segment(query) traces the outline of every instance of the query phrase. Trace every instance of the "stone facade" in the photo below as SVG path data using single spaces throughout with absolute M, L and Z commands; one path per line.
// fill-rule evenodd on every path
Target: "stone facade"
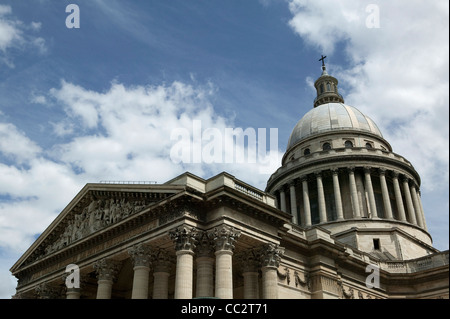
M 420 178 L 410 162 L 394 152 L 372 121 L 345 104 L 337 89 L 337 80 L 330 76 L 325 71 L 315 84 L 318 92 L 313 111 L 305 116 L 294 129 L 280 167 L 270 178 L 265 192 L 253 187 L 225 172 L 206 180 L 189 173 L 183 174 L 163 184 L 87 184 L 12 267 L 10 272 L 19 279 L 14 298 L 51 299 L 182 299 L 215 297 L 225 299 L 351 299 L 420 298 L 449 298 L 449 255 L 434 248 L 427 228 L 420 195 Z M 79 285 L 69 287 L 67 281 L 69 264 L 78 272 Z

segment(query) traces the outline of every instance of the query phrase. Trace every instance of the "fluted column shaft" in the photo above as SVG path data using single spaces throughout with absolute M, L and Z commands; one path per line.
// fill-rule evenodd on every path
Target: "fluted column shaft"
M 305 176 L 301 178 L 302 184 L 303 199 L 304 211 L 304 223 L 306 227 L 308 227 L 312 225 L 311 218 L 311 213 L 309 195 L 308 184 L 307 177 Z
M 271 244 L 266 244 L 261 250 L 261 257 L 262 285 L 262 294 L 263 299 L 278 299 L 278 282 L 277 269 L 279 265 L 281 258 L 284 252 L 284 248 L 282 248 L 277 245 Z
M 105 259 L 101 259 L 94 264 L 94 268 L 96 271 L 98 276 L 97 299 L 111 299 L 112 291 L 112 287 L 115 280 L 120 267 L 120 263 L 116 261 Z
M 415 213 L 417 225 L 422 228 L 424 228 L 423 220 L 421 215 L 420 204 L 419 204 L 415 185 L 413 184 L 411 184 L 410 188 L 410 192 L 412 197 Z
M 281 211 L 286 212 L 287 212 L 286 202 L 286 198 L 285 191 L 282 187 L 282 190 L 281 188 L 279 192 L 280 194 L 280 207 Z
M 418 193 L 417 191 L 417 196 L 419 204 L 422 217 L 423 222 L 423 226 L 426 231 L 427 229 L 426 219 L 425 216 L 423 206 L 421 199 L 420 190 Z
M 80 299 L 81 293 L 81 289 L 79 288 L 68 288 L 66 292 L 66 299 Z
M 153 269 L 153 299 L 168 299 L 168 287 L 170 272 L 170 268 L 172 263 L 168 253 L 163 250 L 159 250 L 157 254 L 154 255 L 152 259 Z
M 353 207 L 353 217 L 356 218 L 360 218 L 361 216 L 360 207 L 357 190 L 355 178 L 354 173 L 354 168 L 351 168 L 348 170 L 349 174 L 349 178 L 350 190 Z
M 335 201 L 337 216 L 337 220 L 343 220 L 344 218 L 342 201 L 339 182 L 338 171 L 337 169 L 336 169 L 332 171 L 333 185 L 334 191 Z
M 402 198 L 401 191 L 398 179 L 398 173 L 394 172 L 393 175 L 393 181 L 394 191 L 396 202 L 397 208 L 399 215 L 399 220 L 402 221 L 406 221 L 406 216 Z
M 197 257 L 196 261 L 197 263 L 197 278 L 196 293 L 196 297 L 214 297 L 214 258 L 206 256 L 201 257 Z
M 370 168 L 365 167 L 367 168 L 364 168 L 365 179 L 366 189 L 367 193 L 368 193 L 370 210 L 372 215 L 371 217 L 374 218 L 378 218 L 375 199 L 372 182 L 371 179 L 371 173 Z
M 295 183 L 296 182 L 292 181 L 289 186 L 290 188 L 290 199 L 291 209 L 292 221 L 294 224 L 298 224 L 297 215 L 297 207 L 296 196 Z
M 233 299 L 233 280 L 232 259 L 234 247 L 234 242 L 240 237 L 240 231 L 226 225 L 223 225 L 215 228 L 209 235 L 214 241 L 216 249 L 215 256 L 216 254 L 216 274 L 215 297 L 222 299 Z
M 388 219 L 393 219 L 393 217 L 391 205 L 389 197 L 389 194 L 386 181 L 385 175 L 385 171 L 384 169 L 380 169 L 379 171 L 380 175 L 380 181 L 382 193 L 383 202 L 386 216 L 384 217 Z
M 410 221 L 413 224 L 417 225 L 417 223 L 414 209 L 411 195 L 409 187 L 409 179 L 405 177 L 404 179 L 403 177 L 403 188 L 405 196 L 406 203 Z
M 150 247 L 140 244 L 129 249 L 128 252 L 132 259 L 134 272 L 132 292 L 132 299 L 148 299 L 148 286 L 149 282 L 150 262 Z
M 252 249 L 242 252 L 236 256 L 239 263 L 242 271 L 242 275 L 244 280 L 244 299 L 259 299 L 259 275 L 258 270 L 260 263 L 258 259 L 258 249 Z
M 169 232 L 169 234 L 175 244 L 176 254 L 177 259 L 176 264 L 175 292 L 174 299 L 191 299 L 193 296 L 193 259 L 196 242 L 197 229 L 190 227 L 184 226 L 178 228 L 173 231 Z
M 192 299 L 193 295 L 193 259 L 194 253 L 190 250 L 178 250 L 176 253 L 177 258 L 176 265 L 175 293 L 175 299 Z
M 323 188 L 322 177 L 320 173 L 316 173 L 317 188 L 318 194 L 318 203 L 319 211 L 320 223 L 324 223 L 327 222 L 326 206 L 325 199 L 324 190 Z

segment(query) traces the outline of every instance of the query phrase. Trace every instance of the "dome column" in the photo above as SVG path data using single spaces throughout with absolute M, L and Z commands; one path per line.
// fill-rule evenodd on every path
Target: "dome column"
M 366 190 L 368 194 L 369 200 L 369 206 L 371 214 L 371 218 L 378 218 L 374 193 L 371 178 L 371 171 L 370 167 L 364 167 L 365 180 Z
M 351 168 L 348 168 L 349 179 L 351 198 L 353 206 L 353 217 L 356 218 L 361 218 L 360 207 L 357 190 L 354 172 L 355 168 L 353 167 L 349 167 Z
M 279 191 L 280 195 L 280 207 L 281 211 L 285 212 L 285 213 L 287 212 L 286 203 L 286 196 L 284 186 L 282 186 Z
M 337 213 L 337 220 L 344 220 L 343 209 L 341 195 L 339 181 L 338 173 L 338 169 L 336 169 L 338 168 L 332 169 L 332 175 L 334 191 L 336 209 Z
M 410 188 L 410 192 L 412 197 L 414 209 L 415 209 L 416 219 L 417 225 L 422 228 L 423 228 L 423 222 L 417 196 L 416 188 L 414 184 L 415 183 L 411 183 Z
M 417 225 L 414 208 L 412 200 L 411 193 L 409 187 L 409 177 L 408 179 L 405 175 L 402 180 L 403 184 L 403 188 L 404 190 L 407 207 L 408 212 L 410 221 L 412 224 Z
M 392 209 L 391 207 L 388 190 L 385 176 L 386 170 L 387 169 L 381 168 L 379 170 L 381 188 L 384 207 L 386 215 L 385 218 L 389 219 L 393 219 Z
M 397 208 L 399 213 L 399 217 L 400 221 L 406 221 L 406 216 L 402 198 L 401 191 L 398 179 L 399 175 L 397 172 L 393 172 L 393 180 L 394 190 Z
M 320 223 L 324 223 L 327 222 L 326 206 L 324 192 L 322 179 L 321 172 L 316 172 L 315 174 L 317 183 L 318 199 L 319 215 L 320 219 Z
M 417 194 L 418 202 L 419 204 L 422 217 L 424 229 L 427 230 L 427 228 L 425 216 L 423 207 L 421 199 L 420 190 L 417 190 Z
M 305 224 L 304 226 L 308 227 L 312 225 L 311 218 L 310 202 L 309 198 L 308 181 L 307 176 L 305 175 L 301 177 L 302 187 L 303 198 L 304 212 L 304 218 Z
M 290 203 L 292 219 L 292 223 L 297 224 L 298 224 L 297 216 L 297 212 L 296 193 L 295 187 L 296 183 L 295 180 L 294 180 L 289 183 L 290 193 Z

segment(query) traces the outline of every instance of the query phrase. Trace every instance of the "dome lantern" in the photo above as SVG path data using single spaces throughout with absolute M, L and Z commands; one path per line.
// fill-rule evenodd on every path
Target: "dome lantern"
M 332 76 L 330 76 L 327 72 L 324 60 L 327 57 L 322 55 L 321 59 L 318 60 L 322 62 L 322 75 L 315 81 L 314 85 L 317 92 L 317 96 L 314 101 L 314 108 L 322 104 L 333 102 L 340 103 L 344 103 L 344 100 L 342 96 L 338 91 L 338 80 Z

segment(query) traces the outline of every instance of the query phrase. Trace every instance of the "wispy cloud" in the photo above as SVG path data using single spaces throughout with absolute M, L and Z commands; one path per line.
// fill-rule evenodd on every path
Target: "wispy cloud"
M 9 67 L 14 68 L 14 64 L 13 57 L 10 56 L 9 52 L 13 47 L 22 50 L 36 50 L 40 54 L 47 53 L 46 40 L 33 34 L 41 29 L 41 22 L 31 22 L 29 25 L 17 19 L 13 16 L 11 7 L 6 5 L 0 5 L 0 63 L 6 64 Z

